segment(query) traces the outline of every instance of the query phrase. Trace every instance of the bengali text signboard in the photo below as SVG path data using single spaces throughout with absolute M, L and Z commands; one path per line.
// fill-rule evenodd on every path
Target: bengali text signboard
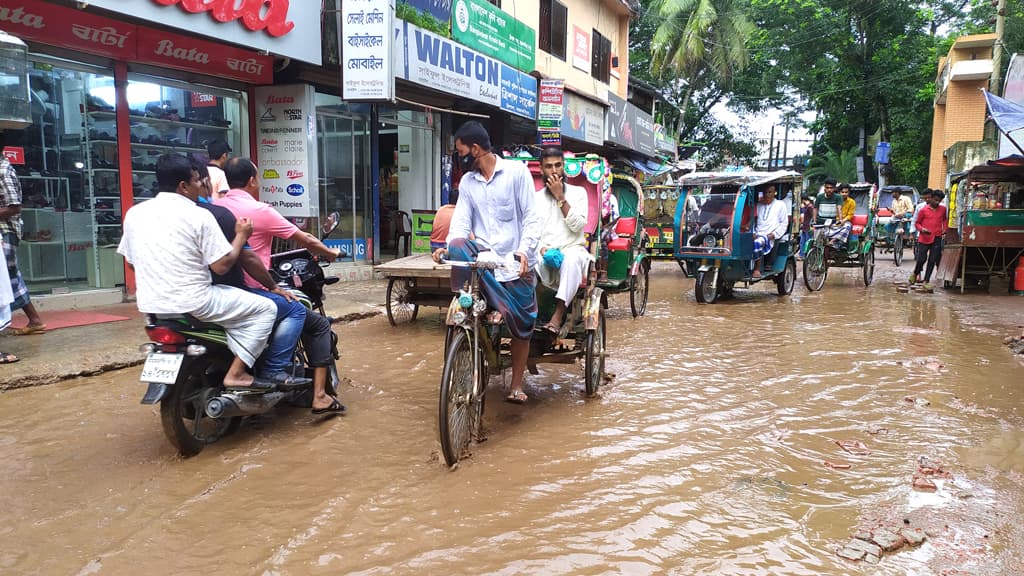
M 572 138 L 593 144 L 600 145 L 604 143 L 604 106 L 570 92 L 566 92 L 561 131 L 563 135 Z
M 533 70 L 536 47 L 534 30 L 505 12 L 483 0 L 454 0 L 452 11 L 452 36 L 456 41 L 502 61 L 520 70 L 529 72 Z
M 393 0 L 344 0 L 341 10 L 341 31 L 342 99 L 350 101 L 391 101 L 394 97 L 394 72 L 392 51 L 393 47 L 394 9 Z
M 545 145 L 561 145 L 561 122 L 563 114 L 564 86 L 564 80 L 558 79 L 542 79 L 540 83 L 538 98 L 537 121 L 540 144 Z

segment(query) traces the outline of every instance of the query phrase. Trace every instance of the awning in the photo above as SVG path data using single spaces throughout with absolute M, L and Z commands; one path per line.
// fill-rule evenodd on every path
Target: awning
M 995 95 L 983 89 L 990 116 L 996 124 L 999 129 L 1023 155 L 1024 151 L 1010 135 L 1010 133 L 1024 128 L 1024 106 L 1015 103 Z

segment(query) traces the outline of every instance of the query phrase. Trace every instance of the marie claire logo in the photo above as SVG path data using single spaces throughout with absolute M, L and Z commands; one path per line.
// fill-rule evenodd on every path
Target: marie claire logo
M 245 0 L 237 9 L 238 0 L 152 0 L 157 4 L 166 6 L 179 5 L 186 12 L 191 13 L 210 12 L 211 17 L 219 23 L 229 22 L 241 19 L 245 27 L 254 32 L 265 30 L 270 36 L 279 37 L 289 33 L 294 27 L 294 23 L 288 20 L 289 0 Z
M 288 170 L 286 175 L 288 179 L 297 179 L 304 178 L 304 172 L 299 170 Z
M 286 191 L 288 195 L 296 197 L 304 194 L 305 190 L 304 186 L 296 183 L 288 185 Z
M 267 180 L 270 179 L 280 179 L 280 174 L 276 170 L 272 169 L 267 169 L 263 171 L 263 179 Z
M 260 144 L 262 152 L 273 152 L 277 150 L 278 146 L 278 140 L 265 138 L 261 140 Z
M 265 64 L 258 62 L 254 57 L 246 60 L 240 60 L 232 58 L 227 58 L 226 63 L 229 69 L 242 73 L 256 75 L 261 75 Z
M 26 12 L 24 7 L 11 8 L 7 7 L 0 7 L 0 22 L 7 22 L 11 24 L 19 24 L 28 28 L 41 29 L 45 27 L 44 17 Z
M 296 108 L 290 108 L 283 111 L 286 116 L 288 120 L 302 120 L 302 109 Z
M 295 100 L 292 96 L 282 96 L 268 95 L 266 102 L 267 107 L 274 104 L 294 104 Z
M 79 24 L 72 24 L 72 31 L 73 35 L 83 40 L 100 44 L 104 46 L 123 48 L 129 34 L 118 34 L 116 29 L 109 26 L 101 28 L 94 28 Z
M 174 42 L 166 39 L 159 42 L 155 51 L 155 54 L 169 57 L 188 62 L 203 64 L 209 64 L 210 60 L 210 55 L 195 48 L 188 49 L 175 46 Z

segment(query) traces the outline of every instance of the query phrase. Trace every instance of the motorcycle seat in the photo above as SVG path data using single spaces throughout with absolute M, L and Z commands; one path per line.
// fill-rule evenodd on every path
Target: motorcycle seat
M 154 324 L 174 322 L 187 324 L 189 328 L 197 330 L 223 330 L 223 327 L 217 324 L 204 322 L 188 314 L 149 314 L 148 316 L 150 323 Z

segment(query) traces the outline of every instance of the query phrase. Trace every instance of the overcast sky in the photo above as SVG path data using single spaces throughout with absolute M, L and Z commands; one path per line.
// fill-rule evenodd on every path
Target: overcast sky
M 761 157 L 766 158 L 768 154 L 768 142 L 770 138 L 773 124 L 775 127 L 775 141 L 779 143 L 784 137 L 783 110 L 772 109 L 756 115 L 746 116 L 740 116 L 728 109 L 723 102 L 712 108 L 712 114 L 740 135 L 745 131 L 753 132 L 759 140 L 764 139 L 763 145 L 758 142 Z M 787 156 L 791 157 L 798 154 L 807 155 L 810 147 L 810 135 L 801 128 L 791 126 L 789 132 L 789 141 L 786 150 Z M 803 120 L 809 121 L 815 117 L 811 111 L 800 116 Z M 779 147 L 780 155 L 783 147 Z

